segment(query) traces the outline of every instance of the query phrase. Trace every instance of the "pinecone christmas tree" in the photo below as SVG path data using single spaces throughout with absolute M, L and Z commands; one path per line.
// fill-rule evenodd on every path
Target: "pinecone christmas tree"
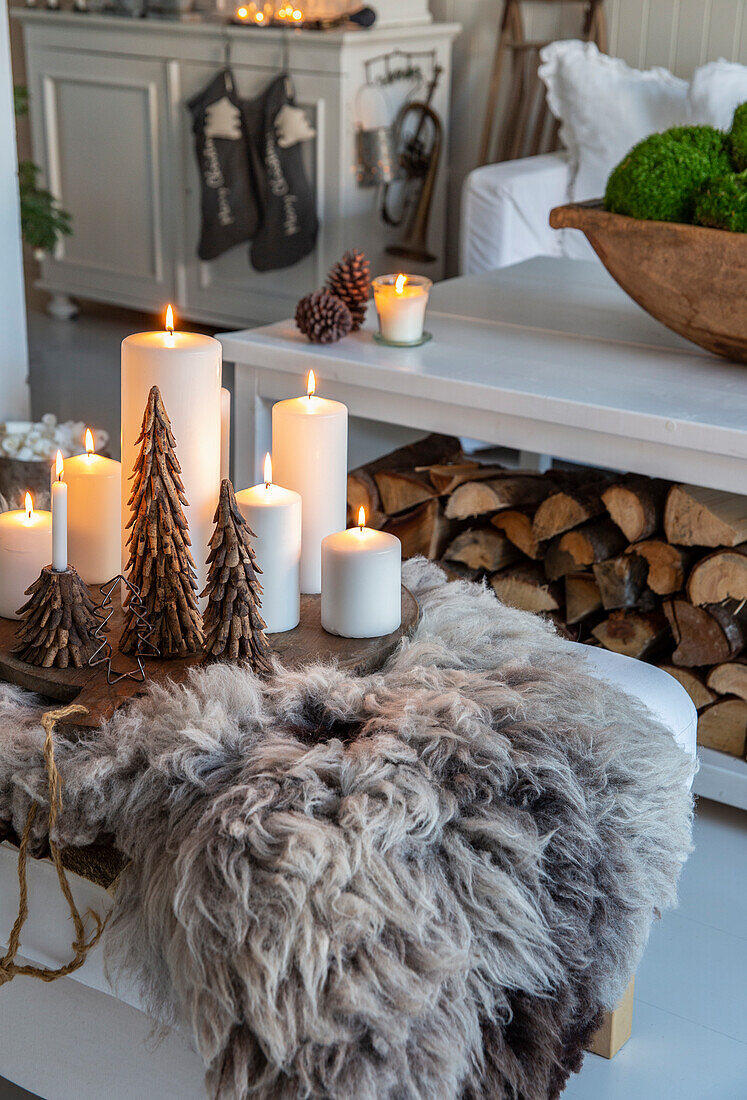
M 55 572 L 50 565 L 43 567 L 40 577 L 25 591 L 30 598 L 18 612 L 22 619 L 17 631 L 18 642 L 13 652 L 21 660 L 34 666 L 49 668 L 83 667 L 95 645 L 93 635 L 100 623 L 93 613 L 94 605 L 86 586 L 72 565 L 65 572 Z
M 183 507 L 187 502 L 181 478 L 181 468 L 176 455 L 176 444 L 158 386 L 153 386 L 150 392 L 138 442 L 141 446 L 132 476 L 134 483 L 129 502 L 131 517 L 127 527 L 131 529 L 127 544 L 130 550 L 127 572 L 130 582 L 137 587 L 152 629 L 149 640 L 159 651 L 161 657 L 182 657 L 199 652 L 203 644 L 202 620 L 196 598 L 196 569 L 190 546 L 188 526 Z M 121 652 L 137 653 L 140 620 L 127 599 L 125 625 L 120 643 Z
M 299 301 L 296 309 L 295 320 L 298 328 L 311 342 L 323 344 L 337 342 L 351 331 L 352 319 L 350 311 L 343 301 L 326 289 L 307 295 Z
M 206 659 L 248 660 L 256 673 L 262 674 L 271 672 L 270 647 L 264 632 L 266 626 L 260 614 L 262 588 L 257 574 L 261 574 L 250 541 L 253 534 L 237 505 L 231 481 L 225 478 L 221 484 L 220 496 L 215 515 L 215 528 L 207 561 L 209 566 L 207 584 L 202 596 L 209 598 L 204 618 Z
M 352 331 L 357 331 L 361 326 L 365 318 L 367 303 L 370 296 L 371 283 L 369 262 L 363 252 L 354 249 L 347 252 L 330 270 L 327 281 L 327 288 L 347 305 L 352 317 Z

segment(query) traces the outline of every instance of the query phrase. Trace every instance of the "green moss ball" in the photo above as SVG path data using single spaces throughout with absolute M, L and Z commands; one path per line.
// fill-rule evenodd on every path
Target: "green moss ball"
M 735 173 L 713 180 L 703 188 L 696 202 L 694 223 L 704 226 L 742 233 L 747 232 L 747 171 L 739 174 Z
M 605 207 L 608 211 L 641 219 L 688 223 L 692 221 L 696 197 L 704 185 L 712 178 L 729 174 L 732 170 L 728 136 L 710 126 L 675 127 L 661 134 L 652 134 L 634 147 L 610 175 L 605 194 Z
M 736 109 L 729 138 L 730 148 L 733 164 L 738 172 L 747 171 L 747 101 Z

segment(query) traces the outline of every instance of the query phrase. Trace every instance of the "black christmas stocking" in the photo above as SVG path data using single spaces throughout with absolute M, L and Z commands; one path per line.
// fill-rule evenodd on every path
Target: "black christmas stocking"
M 188 107 L 192 114 L 195 145 L 201 180 L 201 232 L 197 255 L 202 260 L 212 260 L 236 245 L 251 240 L 259 227 L 259 213 L 250 172 L 250 156 L 249 139 L 231 71 L 226 69 L 217 75 L 204 90 L 189 101 Z
M 314 195 L 303 164 L 301 143 L 315 136 L 303 110 L 295 106 L 291 77 L 282 75 L 275 79 L 259 98 L 243 103 L 245 124 L 251 139 L 253 164 L 262 204 L 261 226 L 253 241 L 250 251 L 251 264 L 259 271 L 269 271 L 288 267 L 298 262 L 314 249 L 319 226 L 316 212 Z

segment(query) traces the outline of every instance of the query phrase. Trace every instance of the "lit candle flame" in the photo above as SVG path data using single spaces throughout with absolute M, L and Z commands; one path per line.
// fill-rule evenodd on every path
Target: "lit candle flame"
M 168 304 L 166 312 L 166 317 L 165 326 L 166 330 L 170 336 L 174 334 L 174 316 L 171 304 Z
M 408 277 L 404 274 L 400 274 L 396 277 L 395 284 L 395 291 L 398 296 L 402 294 Z
M 264 464 L 264 480 L 266 488 L 269 488 L 272 482 L 272 465 L 270 453 L 268 452 L 265 457 Z
M 64 474 L 64 465 L 61 450 L 57 450 L 55 469 L 57 481 L 62 481 Z
M 242 6 L 237 9 L 237 13 L 238 18 L 242 19 L 246 19 L 248 15 L 248 11 L 246 7 Z
M 303 15 L 302 11 L 298 9 L 294 9 L 292 13 L 292 17 L 295 21 L 299 22 L 303 19 Z
M 33 503 L 31 494 L 27 491 L 25 495 L 25 500 L 26 520 L 31 521 L 33 514 Z
M 307 382 L 307 395 L 310 399 L 314 394 L 316 385 L 314 371 L 310 369 Z
M 91 428 L 87 428 L 85 434 L 85 447 L 87 455 L 92 455 L 94 451 L 94 440 L 93 435 L 90 429 Z
M 365 508 L 362 505 L 359 510 L 358 521 L 359 527 L 362 531 L 365 526 L 366 518 Z
M 261 24 L 264 20 L 264 13 L 262 12 L 257 12 L 255 15 L 255 21 L 259 24 Z

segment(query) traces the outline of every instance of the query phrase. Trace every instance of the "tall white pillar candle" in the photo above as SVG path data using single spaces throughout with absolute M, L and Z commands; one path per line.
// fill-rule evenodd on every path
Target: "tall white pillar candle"
M 58 450 L 56 462 L 56 479 L 52 485 L 51 492 L 52 538 L 52 569 L 58 572 L 65 572 L 68 567 L 67 521 L 67 497 L 68 493 L 67 484 L 63 481 L 64 473 L 62 454 Z
M 68 554 L 70 561 L 86 584 L 102 585 L 120 572 L 121 546 L 121 463 L 95 453 L 92 432 L 86 430 L 86 453 L 65 459 L 65 479 L 68 489 Z
M 258 565 L 262 572 L 260 579 L 263 591 L 260 613 L 266 624 L 268 633 L 276 633 L 292 629 L 298 625 L 300 617 L 300 572 L 302 517 L 302 500 L 298 493 L 272 483 L 272 469 L 268 454 L 265 464 L 265 479 L 263 483 L 236 493 L 237 504 L 254 535 L 252 542 Z
M 322 559 L 321 626 L 330 633 L 349 638 L 364 638 L 384 636 L 399 628 L 401 621 L 401 543 L 394 535 L 364 527 L 365 515 L 362 508 L 359 526 L 329 535 L 322 541 Z
M 307 396 L 279 402 L 272 407 L 272 423 L 274 474 L 276 483 L 299 493 L 302 499 L 302 544 L 300 583 L 302 593 L 317 593 L 321 591 L 321 544 L 324 537 L 346 526 L 348 410 L 342 403 L 314 396 L 314 372 L 310 372 Z
M 216 339 L 200 334 L 170 331 L 134 334 L 122 342 L 121 375 L 121 413 L 122 435 L 121 449 L 122 521 L 122 569 L 128 561 L 125 530 L 129 519 L 130 478 L 138 451 L 136 446 L 149 393 L 153 385 L 158 385 L 172 427 L 188 505 L 185 509 L 197 572 L 198 592 L 204 589 L 207 575 L 206 560 L 220 484 L 221 410 L 221 345 Z
M 229 469 L 230 467 L 230 427 L 231 395 L 229 390 L 221 388 L 221 433 L 220 456 L 220 478 L 221 482 L 230 477 Z
M 38 578 L 44 566 L 49 565 L 52 558 L 52 517 L 50 511 L 34 511 L 31 496 L 27 492 L 25 509 L 13 510 L 0 514 L 0 617 L 18 619 L 17 612 L 26 601 L 25 591 Z

